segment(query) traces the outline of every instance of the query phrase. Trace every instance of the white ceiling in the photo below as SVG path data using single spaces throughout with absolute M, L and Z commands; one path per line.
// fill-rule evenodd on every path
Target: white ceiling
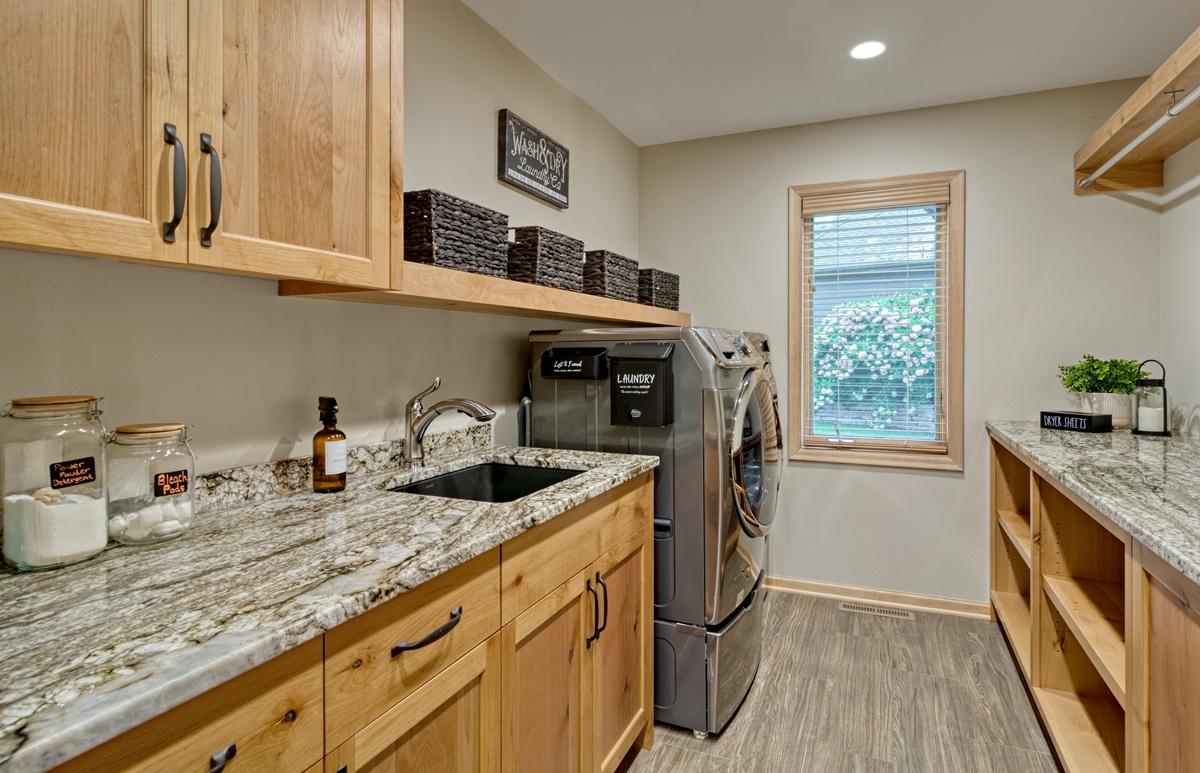
M 473 10 L 565 86 L 595 108 L 638 146 L 908 109 L 1148 75 L 1200 25 L 1200 1 L 1189 0 L 463 0 Z M 859 62 L 848 57 L 851 46 L 872 38 L 887 43 L 888 51 L 877 59 Z

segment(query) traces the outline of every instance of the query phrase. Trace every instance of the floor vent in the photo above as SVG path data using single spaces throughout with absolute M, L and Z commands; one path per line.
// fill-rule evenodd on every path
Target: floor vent
M 857 613 L 874 615 L 898 619 L 909 620 L 915 620 L 915 615 L 911 612 L 905 610 L 887 607 L 850 602 L 841 602 L 838 606 L 838 610 Z

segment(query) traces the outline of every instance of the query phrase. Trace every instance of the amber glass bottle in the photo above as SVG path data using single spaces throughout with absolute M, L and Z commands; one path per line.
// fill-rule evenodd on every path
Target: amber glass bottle
M 323 396 L 319 398 L 320 418 L 323 424 L 323 429 L 315 434 L 313 440 L 313 491 L 320 493 L 330 493 L 339 492 L 345 489 L 347 477 L 347 446 L 346 435 L 336 428 L 336 415 L 338 408 L 335 398 Z

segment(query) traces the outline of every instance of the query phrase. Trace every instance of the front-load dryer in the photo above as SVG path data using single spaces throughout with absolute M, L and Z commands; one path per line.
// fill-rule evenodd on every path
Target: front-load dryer
M 533 446 L 658 455 L 661 461 L 655 473 L 655 719 L 703 733 L 721 731 L 743 699 L 757 671 L 762 633 L 761 586 L 765 571 L 767 537 L 774 514 L 782 465 L 782 442 L 765 352 L 742 332 L 707 328 L 642 328 L 539 332 L 531 333 L 530 441 Z

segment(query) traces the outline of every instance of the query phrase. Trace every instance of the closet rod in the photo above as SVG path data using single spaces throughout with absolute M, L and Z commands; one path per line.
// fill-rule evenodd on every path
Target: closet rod
M 1200 96 L 1200 86 L 1197 86 L 1181 100 L 1173 105 L 1158 119 L 1093 173 L 1077 181 L 1077 187 L 1081 190 L 1091 190 L 1097 180 L 1156 132 L 1170 120 L 1178 115 Z

